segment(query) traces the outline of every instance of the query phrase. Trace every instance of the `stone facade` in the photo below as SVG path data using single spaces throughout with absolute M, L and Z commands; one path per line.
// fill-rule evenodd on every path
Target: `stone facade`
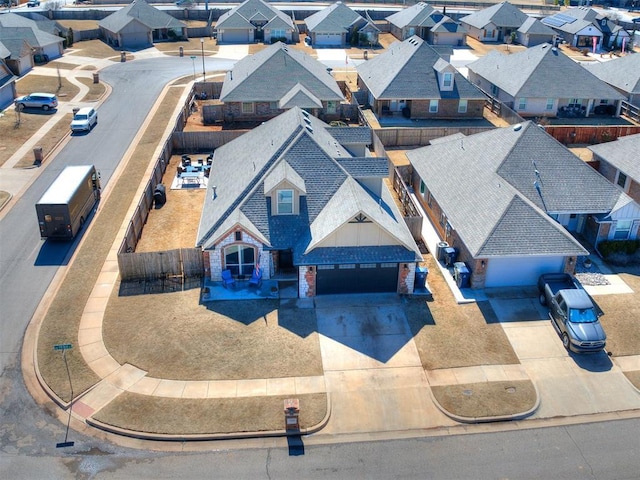
M 316 297 L 316 268 L 312 266 L 302 266 L 298 268 L 298 288 L 299 298 L 312 297 Z
M 398 281 L 398 286 L 397 293 L 402 295 L 403 294 L 412 294 L 414 290 L 415 279 L 415 275 L 416 263 L 404 263 L 399 270 Z
M 207 264 L 208 266 L 208 276 L 213 281 L 222 281 L 221 273 L 224 269 L 224 251 L 225 247 L 236 244 L 249 245 L 255 247 L 255 258 L 259 260 L 260 266 L 263 273 L 263 279 L 267 279 L 271 278 L 271 256 L 264 253 L 263 244 L 243 230 L 236 230 L 234 229 L 216 244 L 215 250 L 209 250 L 204 252 L 205 270 L 205 274 L 207 274 Z M 237 241 L 235 235 L 237 231 L 241 231 L 241 240 Z

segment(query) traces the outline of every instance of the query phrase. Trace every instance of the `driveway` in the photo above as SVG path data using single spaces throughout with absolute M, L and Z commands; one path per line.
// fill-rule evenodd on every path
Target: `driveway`
M 491 298 L 490 302 L 514 350 L 526 372 L 538 388 L 541 400 L 539 408 L 531 418 L 549 418 L 559 416 L 570 416 L 636 409 L 640 408 L 640 395 L 625 377 L 622 371 L 604 352 L 592 355 L 569 354 L 563 347 L 560 339 L 548 317 L 547 309 L 540 306 L 536 298 L 507 299 L 503 298 Z
M 429 428 L 456 424 L 438 410 L 432 402 L 428 383 L 399 298 L 395 295 L 341 295 L 316 298 L 316 312 L 320 344 L 327 389 L 331 396 L 332 409 L 330 422 L 323 430 L 323 434 L 359 433 L 374 431 L 390 431 L 421 428 Z

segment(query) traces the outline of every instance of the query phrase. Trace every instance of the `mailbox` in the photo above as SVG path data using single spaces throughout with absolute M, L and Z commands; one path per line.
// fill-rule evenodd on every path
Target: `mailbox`
M 285 399 L 284 402 L 285 426 L 285 431 L 300 431 L 299 422 L 299 399 Z

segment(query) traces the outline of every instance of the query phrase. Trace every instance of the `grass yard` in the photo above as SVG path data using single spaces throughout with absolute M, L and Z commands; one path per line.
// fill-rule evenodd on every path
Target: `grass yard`
M 181 40 L 169 42 L 160 42 L 153 45 L 157 50 L 166 54 L 175 55 L 179 55 L 179 48 L 183 47 L 184 56 L 188 59 L 193 55 L 200 58 L 202 55 L 202 48 L 200 38 L 190 38 L 187 40 Z M 204 44 L 204 50 L 205 56 L 213 55 L 218 52 L 217 41 L 208 37 L 203 37 L 205 41 Z
M 104 83 L 94 83 L 92 78 L 78 77 L 77 76 L 77 80 L 86 85 L 89 89 L 88 93 L 83 97 L 82 102 L 95 102 L 101 99 L 106 92 L 106 88 Z
M 428 301 L 415 297 L 408 300 L 405 307 L 408 321 L 424 368 L 431 370 L 436 369 L 486 365 L 519 364 L 518 359 L 510 343 L 488 301 L 458 306 L 444 279 L 438 269 L 432 256 L 428 255 L 424 257 L 430 273 L 428 282 L 433 294 L 434 301 Z
M 86 232 L 84 241 L 41 325 L 38 341 L 37 350 L 39 368 L 45 382 L 59 397 L 66 401 L 70 400 L 67 372 L 58 351 L 54 352 L 51 346 L 58 343 L 77 343 L 77 338 L 80 319 L 89 295 L 95 284 L 105 258 L 114 241 L 149 163 L 155 160 L 152 157 L 157 145 L 162 139 L 168 119 L 172 119 L 175 108 L 182 93 L 181 89 L 170 89 L 141 139 L 122 175 L 118 180 L 107 200 L 99 206 L 99 219 L 94 219 L 90 231 Z M 94 385 L 99 379 L 85 362 L 78 347 L 69 351 L 67 357 L 76 395 Z
M 93 418 L 106 424 L 143 432 L 167 434 L 220 434 L 229 433 L 285 430 L 283 408 L 285 396 L 213 399 L 182 399 L 151 397 L 125 392 L 97 413 Z M 303 394 L 296 397 L 300 402 L 300 428 L 305 429 L 318 425 L 324 418 L 327 412 L 327 394 Z
M 323 375 L 315 313 L 313 309 L 279 309 L 277 300 L 234 301 L 199 304 L 199 289 L 173 293 L 121 296 L 115 288 L 104 316 L 103 333 L 106 348 L 120 364 L 129 363 L 148 372 L 151 377 L 180 380 L 223 380 Z
M 99 20 L 82 20 L 64 19 L 60 19 L 56 21 L 66 28 L 71 28 L 75 31 L 87 30 L 91 30 L 98 29 Z M 82 42 L 78 42 L 73 45 L 75 45 Z
M 0 167 L 25 143 L 55 114 L 54 112 L 30 113 L 21 113 L 20 118 L 20 124 L 17 124 L 17 115 L 15 110 L 5 111 L 4 115 L 0 116 L 0 132 L 2 132 L 2 141 L 0 147 Z M 31 163 L 33 163 L 33 155 L 31 155 Z
M 26 95 L 35 92 L 51 93 L 56 95 L 60 101 L 68 100 L 76 96 L 79 91 L 78 87 L 69 82 L 66 78 L 54 76 L 34 75 L 29 74 L 23 77 L 16 82 L 17 96 Z
M 45 156 L 52 152 L 70 132 L 70 124 L 74 114 L 66 114 L 61 116 L 54 126 L 37 142 L 37 146 L 42 148 L 43 154 Z M 27 168 L 33 166 L 35 163 L 35 159 L 33 151 L 29 151 L 25 156 L 16 163 L 15 168 Z M 25 113 L 22 114 L 23 122 L 25 119 Z
M 75 55 L 100 59 L 107 58 L 115 58 L 119 59 L 120 55 L 120 50 L 111 47 L 101 40 L 96 39 L 94 40 L 88 40 L 74 43 L 69 52 L 65 52 L 65 55 Z

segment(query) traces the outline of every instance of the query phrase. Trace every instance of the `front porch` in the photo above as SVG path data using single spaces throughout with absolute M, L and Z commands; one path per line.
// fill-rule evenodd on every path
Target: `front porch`
M 242 280 L 237 280 L 235 285 L 225 287 L 222 282 L 213 281 L 209 279 L 204 280 L 203 290 L 201 301 L 206 302 L 225 300 L 244 300 L 267 299 L 280 299 L 297 298 L 298 294 L 297 281 L 272 279 L 266 279 L 258 286 L 249 284 L 249 278 Z

